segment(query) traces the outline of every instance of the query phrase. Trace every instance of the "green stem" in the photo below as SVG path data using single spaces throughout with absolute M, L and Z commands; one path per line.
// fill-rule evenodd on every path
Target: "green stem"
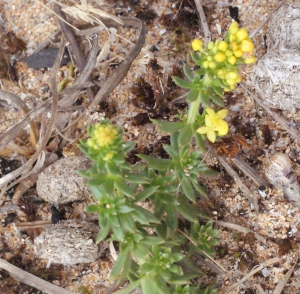
M 188 111 L 187 124 L 190 125 L 194 124 L 196 120 L 197 115 L 199 114 L 199 110 L 201 102 L 201 96 L 202 92 L 200 90 L 198 96 L 198 97 L 195 101 L 191 103 Z

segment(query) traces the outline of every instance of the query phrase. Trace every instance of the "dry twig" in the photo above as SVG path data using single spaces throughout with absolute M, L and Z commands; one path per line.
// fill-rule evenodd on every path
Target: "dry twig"
M 260 107 L 264 109 L 264 111 L 268 114 L 275 120 L 291 135 L 297 139 L 300 140 L 300 138 L 299 134 L 296 129 L 290 127 L 288 122 L 276 113 L 272 111 L 265 105 L 263 103 L 256 95 L 249 91 L 245 85 L 241 84 L 241 86 L 254 100 Z M 261 93 L 260 94 L 263 98 L 263 94 Z
M 221 221 L 215 221 L 214 223 L 220 226 L 226 227 L 232 229 L 239 231 L 245 234 L 252 233 L 255 235 L 256 239 L 266 244 L 267 240 L 262 236 L 256 233 L 249 229 L 239 225 L 227 222 Z
M 72 294 L 72 291 L 64 289 L 48 282 L 29 273 L 15 266 L 0 258 L 0 268 L 8 272 L 12 277 L 21 282 L 25 284 L 33 287 L 37 289 L 46 293 L 55 294 Z
M 201 0 L 195 0 L 195 2 L 200 18 L 201 25 L 203 30 L 206 43 L 207 45 L 211 40 L 211 34 L 207 24 L 206 17 L 201 4 Z
M 253 269 L 250 273 L 243 277 L 240 281 L 229 288 L 225 293 L 225 294 L 229 293 L 241 284 L 247 280 L 255 274 L 260 271 L 264 268 L 270 265 L 280 261 L 280 258 L 278 257 L 274 257 L 276 258 L 272 258 L 262 263 L 258 266 Z

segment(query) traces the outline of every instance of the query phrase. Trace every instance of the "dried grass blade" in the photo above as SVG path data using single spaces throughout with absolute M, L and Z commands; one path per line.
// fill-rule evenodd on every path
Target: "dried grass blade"
M 253 194 L 251 192 L 248 188 L 241 180 L 238 175 L 226 161 L 220 156 L 219 156 L 212 150 L 214 152 L 214 156 L 216 157 L 226 170 L 233 178 L 236 183 L 239 187 L 243 193 L 243 194 L 249 201 L 253 206 L 256 212 L 258 213 L 259 210 L 257 197 Z
M 16 95 L 12 93 L 2 90 L 0 90 L 0 99 L 2 99 L 6 100 L 10 102 L 14 105 L 19 109 L 20 109 L 25 113 L 23 114 L 27 114 L 30 110 L 22 99 Z M 36 147 L 37 141 L 37 128 L 35 122 L 32 120 L 30 123 L 30 139 L 34 148 Z
M 29 170 L 32 169 L 32 165 L 34 164 L 41 154 L 51 136 L 52 131 L 56 118 L 57 114 L 58 100 L 57 85 L 56 78 L 56 74 L 60 65 L 60 63 L 64 53 L 64 49 L 66 44 L 65 40 L 62 40 L 57 57 L 51 72 L 51 81 L 53 97 L 52 107 L 52 111 L 51 116 L 46 133 L 44 137 L 41 141 L 39 145 L 37 145 L 37 150 L 27 162 L 19 168 L 13 172 L 0 179 L 0 187 L 2 187 L 12 180 L 18 176 L 23 173 L 28 173 Z
M 249 229 L 239 225 L 227 222 L 221 221 L 215 221 L 214 223 L 220 226 L 226 227 L 232 229 L 239 231 L 245 234 L 251 233 L 253 232 L 257 240 L 258 240 L 266 244 L 267 240 L 262 236 L 256 233 Z
M 283 279 L 280 280 L 277 285 L 275 289 L 274 290 L 273 294 L 279 294 L 283 291 L 285 286 L 288 281 L 288 280 L 293 272 L 296 265 L 298 261 L 298 257 L 297 255 L 297 259 L 291 269 L 284 275 Z
M 15 266 L 0 258 L 0 268 L 8 272 L 12 277 L 25 284 L 33 287 L 42 291 L 46 293 L 57 294 L 72 294 L 72 291 L 59 287 L 33 275 Z
M 263 186 L 268 187 L 269 185 L 269 183 L 258 174 L 256 170 L 255 170 L 248 164 L 242 160 L 237 156 L 235 158 L 231 158 L 231 161 L 240 169 L 249 177 L 250 177 L 257 186 Z
M 229 288 L 225 293 L 225 294 L 229 293 L 241 284 L 247 280 L 255 274 L 264 268 L 272 264 L 280 261 L 280 258 L 278 257 L 274 257 L 276 258 L 272 258 L 262 263 L 258 266 L 253 269 L 250 273 L 243 277 L 240 281 Z

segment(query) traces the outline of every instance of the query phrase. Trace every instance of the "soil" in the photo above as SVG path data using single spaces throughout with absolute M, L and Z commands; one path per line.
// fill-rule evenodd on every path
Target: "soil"
M 212 218 L 220 232 L 221 243 L 217 247 L 215 260 L 218 271 L 206 266 L 206 277 L 200 281 L 202 286 L 214 284 L 218 293 L 273 293 L 279 281 L 292 269 L 292 275 L 287 280 L 281 293 L 300 293 L 300 269 L 298 259 L 300 239 L 300 211 L 285 199 L 282 190 L 266 185 L 259 185 L 233 163 L 236 156 L 249 165 L 264 179 L 264 169 L 269 158 L 276 152 L 288 154 L 298 179 L 300 175 L 299 140 L 285 129 L 254 101 L 253 97 L 240 86 L 225 96 L 225 105 L 229 110 L 228 121 L 231 134 L 215 147 L 215 151 L 224 157 L 237 173 L 242 182 L 258 200 L 258 212 L 250 203 L 236 182 L 228 173 L 212 151 L 205 155 L 205 163 L 220 173 L 218 177 L 201 179 L 210 194 L 209 201 L 200 200 L 196 205 Z M 184 63 L 193 66 L 189 53 L 191 40 L 197 37 L 203 39 L 203 34 L 194 0 L 158 0 L 154 1 L 138 0 L 109 1 L 100 4 L 96 1 L 88 1 L 92 5 L 116 16 L 136 16 L 146 24 L 147 32 L 144 46 L 125 77 L 109 96 L 92 112 L 88 115 L 84 123 L 78 123 L 69 134 L 63 137 L 56 135 L 49 140 L 46 149 L 48 153 L 55 152 L 60 158 L 80 154 L 76 146 L 79 139 L 85 136 L 87 125 L 108 118 L 122 127 L 125 140 L 136 140 L 137 146 L 128 158 L 132 164 L 138 161 L 136 154 L 142 153 L 164 158 L 167 156 L 161 146 L 169 142 L 168 134 L 161 134 L 150 119 L 173 120 L 176 114 L 187 107 L 183 99 L 176 99 L 185 94 L 185 90 L 179 88 L 172 82 L 171 75 L 183 76 L 182 67 Z M 114 259 L 107 243 L 99 244 L 99 257 L 93 262 L 67 266 L 53 263 L 47 268 L 47 260 L 37 258 L 34 252 L 33 239 L 41 234 L 43 227 L 31 227 L 30 223 L 44 221 L 49 226 L 54 213 L 60 220 L 81 219 L 90 219 L 83 209 L 91 200 L 72 202 L 55 207 L 39 198 L 34 179 L 29 186 L 22 187 L 15 185 L 0 195 L 0 258 L 54 284 L 77 293 L 103 293 L 110 286 L 109 275 Z M 34 109 L 52 96 L 49 67 L 30 68 L 25 58 L 33 54 L 40 44 L 50 39 L 48 48 L 58 47 L 62 35 L 51 38 L 58 27 L 54 14 L 48 9 L 52 7 L 51 1 L 40 2 L 36 0 L 0 0 L 1 32 L 0 68 L 1 88 L 19 96 L 30 109 Z M 254 31 L 271 15 L 281 1 L 238 0 L 234 1 L 205 1 L 204 11 L 213 40 L 222 36 L 234 18 L 250 32 Z M 94 94 L 116 70 L 126 58 L 137 38 L 137 28 L 118 28 L 109 40 L 109 47 L 102 61 L 92 75 L 96 84 L 93 89 Z M 30 159 L 35 150 L 36 145 L 30 136 L 30 127 L 25 127 L 13 141 L 22 151 L 11 145 L 0 151 L 0 172 L 2 177 L 17 169 Z M 23 119 L 24 113 L 0 98 L 0 134 L 4 134 Z M 40 293 L 36 289 L 19 282 L 4 271 L 0 269 L 0 293 Z M 258 60 L 266 54 L 267 23 L 253 37 Z M 277 114 L 288 121 L 290 126 L 298 128 L 300 121 L 300 109 L 290 112 L 277 109 L 271 109 Z M 74 121 L 90 102 L 88 93 L 84 92 L 72 107 L 74 112 L 69 121 Z M 71 83 L 78 75 L 78 70 L 70 71 L 69 65 L 60 65 L 57 77 L 59 84 L 65 78 Z M 240 68 L 244 83 L 250 91 L 256 91 L 250 81 L 254 65 Z M 48 124 L 51 113 L 49 109 L 35 118 L 36 125 L 41 132 Z M 86 57 L 91 47 L 91 39 L 80 38 L 81 49 Z M 259 271 L 245 279 L 236 289 L 227 292 L 231 286 L 240 281 L 258 265 L 262 265 Z M 106 31 L 99 32 L 101 50 L 108 42 Z M 69 18 L 75 27 L 85 24 L 81 19 Z M 276 256 L 280 261 L 267 265 L 263 264 Z M 22 223 L 28 223 L 28 227 L 20 228 Z M 17 199 L 16 194 L 17 189 L 21 190 Z M 60 1 L 71 6 L 71 2 Z

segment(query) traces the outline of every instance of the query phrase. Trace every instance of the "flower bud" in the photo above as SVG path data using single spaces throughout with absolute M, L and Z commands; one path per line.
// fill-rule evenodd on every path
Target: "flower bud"
M 208 50 L 212 50 L 214 46 L 214 43 L 212 41 L 208 43 L 207 48 Z
M 240 47 L 242 51 L 247 53 L 252 52 L 254 48 L 254 43 L 253 45 L 252 41 L 244 40 L 241 43 L 241 47 Z
M 238 32 L 238 26 L 239 26 L 237 22 L 236 21 L 234 22 L 229 26 L 229 30 L 230 34 L 236 34 L 234 33 Z
M 203 47 L 203 42 L 199 39 L 195 39 L 193 40 L 191 45 L 193 50 L 196 51 L 200 51 Z
M 241 41 L 246 39 L 248 37 L 248 33 L 246 29 L 245 28 L 241 28 L 236 34 L 236 35 L 238 42 L 242 42 Z
M 216 63 L 214 61 L 210 61 L 208 65 L 210 69 L 215 69 L 216 67 Z
M 229 57 L 233 55 L 233 52 L 231 50 L 227 50 L 225 53 L 226 56 Z
M 225 52 L 226 51 L 228 47 L 228 43 L 224 41 L 221 41 L 218 45 L 218 50 L 223 51 L 221 52 Z
M 236 57 L 232 55 L 233 56 L 228 57 L 228 59 L 227 60 L 229 64 L 234 65 L 236 64 L 237 60 L 237 58 Z
M 238 50 L 234 50 L 233 53 L 235 57 L 239 58 L 243 56 L 243 51 L 239 49 Z
M 223 62 L 226 58 L 225 54 L 224 54 L 221 52 L 217 53 L 214 57 L 215 61 L 219 62 Z
M 244 63 L 247 64 L 252 64 L 256 62 L 256 58 L 254 56 L 250 56 L 252 57 L 246 58 L 244 59 Z
M 231 34 L 229 37 L 229 39 L 230 43 L 234 41 L 236 41 L 237 38 L 236 37 L 234 34 Z

